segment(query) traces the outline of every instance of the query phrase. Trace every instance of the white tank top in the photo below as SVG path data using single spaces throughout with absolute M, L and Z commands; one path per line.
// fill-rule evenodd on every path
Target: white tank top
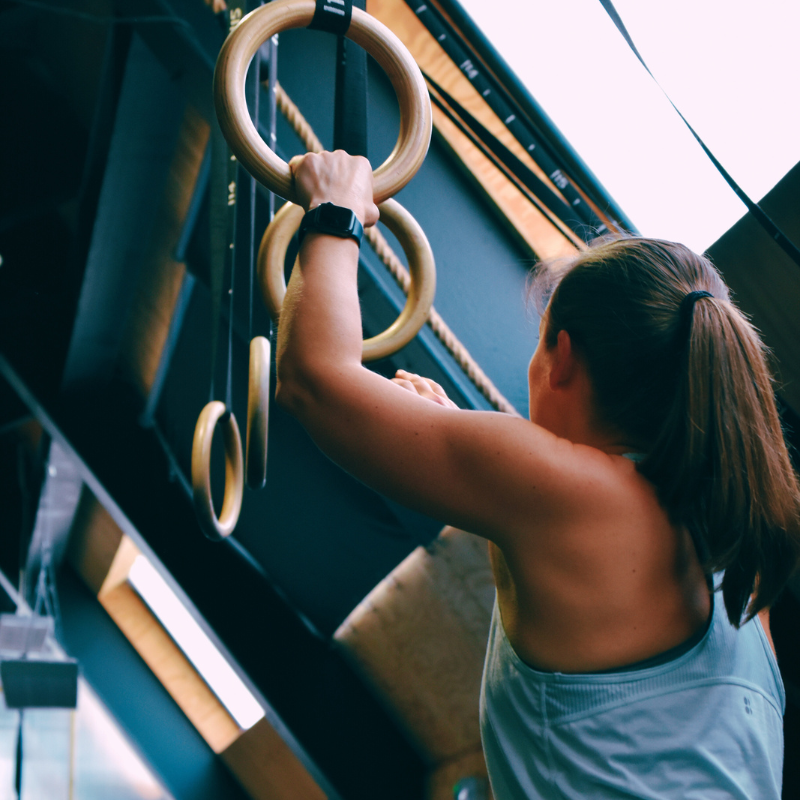
M 706 633 L 696 645 L 675 659 L 656 666 L 627 671 L 586 674 L 549 673 L 531 668 L 517 656 L 506 636 L 495 602 L 481 689 L 481 734 L 495 800 L 604 800 L 614 798 L 660 800 L 778 800 L 781 796 L 785 694 L 777 664 L 758 617 L 736 630 L 730 623 L 719 595 Z

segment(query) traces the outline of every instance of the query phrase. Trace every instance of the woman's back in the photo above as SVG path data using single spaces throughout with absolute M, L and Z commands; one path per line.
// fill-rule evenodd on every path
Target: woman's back
M 542 433 L 531 427 L 520 433 L 515 449 L 506 451 L 507 487 L 519 486 L 520 492 L 509 488 L 498 516 L 490 547 L 500 607 L 509 637 L 524 658 L 545 668 L 572 671 L 603 669 L 644 659 L 684 641 L 707 620 L 710 606 L 703 570 L 690 535 L 667 514 L 653 486 L 637 469 L 638 456 L 629 451 L 636 445 L 623 431 L 603 424 L 595 412 L 596 401 L 588 364 L 564 330 L 548 343 L 546 333 L 548 321 L 546 314 L 540 326 L 540 341 L 529 368 L 529 417 Z M 543 466 L 524 456 L 527 449 L 546 451 L 549 457 Z
M 507 633 L 517 652 L 528 663 L 550 671 L 582 672 L 613 668 L 650 658 L 684 642 L 707 623 L 711 606 L 707 583 L 691 537 L 685 529 L 672 523 L 659 503 L 654 488 L 638 473 L 632 460 L 584 447 L 575 449 L 575 457 L 582 460 L 580 486 L 575 489 L 575 502 L 556 519 L 549 520 L 547 535 L 508 536 L 503 550 L 490 542 L 490 552 L 498 595 L 498 603 Z M 536 509 L 531 507 L 531 518 L 536 518 Z

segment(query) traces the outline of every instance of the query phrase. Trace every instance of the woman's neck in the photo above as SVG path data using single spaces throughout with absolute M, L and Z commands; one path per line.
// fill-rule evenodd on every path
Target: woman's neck
M 565 386 L 557 386 L 539 394 L 537 401 L 530 409 L 532 421 L 556 435 L 573 443 L 589 446 L 612 455 L 621 455 L 632 452 L 640 452 L 641 448 L 619 431 L 611 430 L 599 421 L 588 377 L 585 375 Z

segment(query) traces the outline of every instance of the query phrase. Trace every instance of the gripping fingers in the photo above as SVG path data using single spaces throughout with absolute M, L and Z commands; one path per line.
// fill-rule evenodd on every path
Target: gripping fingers
M 340 150 L 334 152 L 308 153 L 302 156 L 296 156 L 290 160 L 289 166 L 298 198 L 303 206 L 307 210 L 323 202 L 328 202 L 353 210 L 366 227 L 375 224 L 379 217 L 379 211 L 373 200 L 372 171 L 368 159 L 358 156 L 351 156 Z
M 451 401 L 439 384 L 431 380 L 403 370 L 398 370 L 393 382 L 397 383 L 407 389 L 414 392 L 422 397 L 443 406 L 451 408 L 457 408 L 456 404 Z
M 390 380 L 401 387 L 417 395 L 417 390 L 411 381 L 401 378 L 396 377 Z

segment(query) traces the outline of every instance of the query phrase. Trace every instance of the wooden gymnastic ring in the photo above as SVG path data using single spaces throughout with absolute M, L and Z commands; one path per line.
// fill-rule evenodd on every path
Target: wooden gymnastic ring
M 251 489 L 262 489 L 266 482 L 267 450 L 270 380 L 270 341 L 261 335 L 251 339 L 250 350 L 248 404 L 246 435 L 246 447 L 245 470 L 247 486 Z
M 245 97 L 245 79 L 251 59 L 261 44 L 275 34 L 288 29 L 309 26 L 314 15 L 316 0 L 274 0 L 245 16 L 225 40 L 218 57 L 214 77 L 214 96 L 217 116 L 223 133 L 236 157 L 253 176 L 272 191 L 293 202 L 297 201 L 289 166 L 272 151 L 258 133 L 250 118 Z M 364 11 L 354 7 L 350 26 L 346 35 L 372 55 L 388 76 L 396 93 L 400 109 L 400 129 L 397 143 L 387 160 L 374 171 L 374 200 L 379 203 L 395 194 L 410 181 L 423 162 L 430 142 L 432 127 L 432 115 L 428 91 L 420 70 L 410 53 L 390 30 Z
M 217 541 L 227 537 L 235 528 L 240 513 L 243 493 L 244 475 L 241 439 L 235 416 L 227 411 L 225 404 L 219 401 L 211 401 L 202 409 L 195 430 L 192 452 L 192 475 L 193 499 L 197 517 L 204 534 L 210 539 Z M 223 505 L 219 518 L 215 515 L 211 492 L 210 465 L 213 435 L 217 424 L 222 419 L 224 423 L 225 467 L 225 485 Z
M 291 202 L 286 202 L 277 212 L 265 231 L 260 244 L 257 259 L 258 278 L 264 302 L 274 322 L 278 322 L 282 305 L 286 292 L 285 267 L 286 255 L 291 241 L 299 227 L 305 212 L 302 207 Z
M 379 205 L 381 219 L 398 240 L 408 259 L 411 282 L 406 303 L 397 320 L 383 332 L 363 342 L 362 361 L 378 360 L 395 352 L 411 341 L 428 318 L 434 297 L 436 280 L 434 257 L 429 243 L 421 227 L 409 212 L 392 198 Z M 288 245 L 299 226 L 304 213 L 302 208 L 287 202 L 278 212 L 263 236 L 258 255 L 258 273 L 264 301 L 273 319 L 277 322 L 286 292 L 284 266 Z

